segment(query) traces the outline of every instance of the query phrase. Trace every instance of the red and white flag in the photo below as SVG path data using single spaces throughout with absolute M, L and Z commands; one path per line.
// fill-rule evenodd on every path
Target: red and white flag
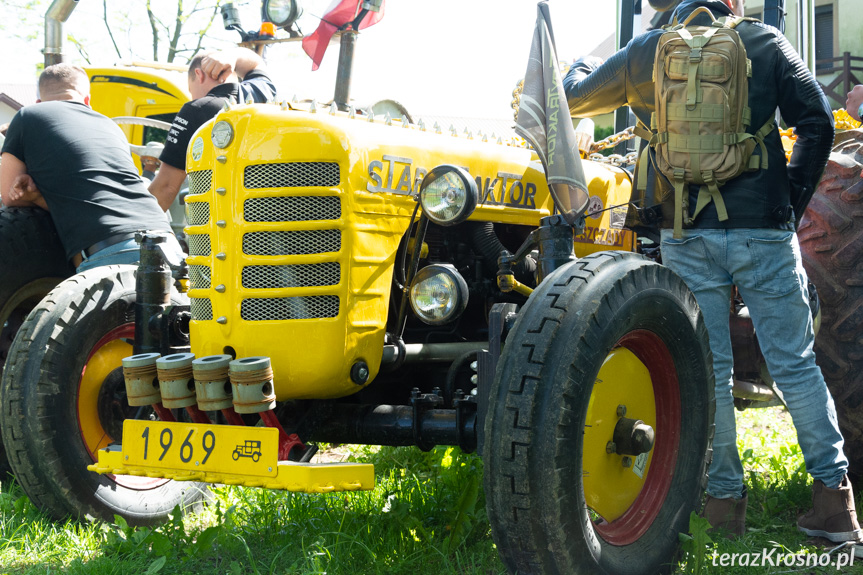
M 329 6 L 316 30 L 302 40 L 303 49 L 313 61 L 313 71 L 318 69 L 323 58 L 331 38 L 339 28 L 352 21 L 358 16 L 362 8 L 363 0 L 334 0 Z M 380 21 L 384 15 L 385 0 L 383 1 L 378 12 L 369 11 L 357 28 L 362 30 Z

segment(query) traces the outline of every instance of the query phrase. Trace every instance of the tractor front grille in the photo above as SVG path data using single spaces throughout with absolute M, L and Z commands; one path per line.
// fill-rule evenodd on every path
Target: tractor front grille
M 337 229 L 328 229 L 326 230 L 315 230 L 256 232 L 247 233 L 243 235 L 243 253 L 249 255 L 265 255 L 269 256 L 290 255 L 302 255 L 338 252 L 341 248 L 341 231 Z
M 203 170 L 188 173 L 189 187 L 189 195 L 195 195 L 202 194 L 210 190 L 212 183 L 212 170 Z
M 187 234 L 187 241 L 189 248 L 189 256 L 209 256 L 211 252 L 210 234 Z
M 212 320 L 213 318 L 212 304 L 210 298 L 204 298 L 190 297 L 191 316 L 192 320 Z
M 287 222 L 325 220 L 338 220 L 341 216 L 341 205 L 340 198 L 333 196 L 322 197 L 318 196 L 290 196 L 286 197 L 275 197 L 253 198 L 244 201 L 244 218 L 246 222 Z
M 204 225 L 209 222 L 210 214 L 210 204 L 207 202 L 188 202 L 186 205 L 186 218 L 189 226 Z
M 337 285 L 340 280 L 340 264 L 335 261 L 315 264 L 281 265 L 257 265 L 244 267 L 242 274 L 242 284 L 244 288 L 257 289 L 270 289 Z
M 189 265 L 190 289 L 208 289 L 211 285 L 211 271 L 208 265 Z
M 244 321 L 277 321 L 303 319 L 330 318 L 336 317 L 339 312 L 339 297 L 335 295 L 325 295 L 321 296 L 305 296 L 278 298 L 251 298 L 243 300 L 241 306 L 241 316 Z
M 299 187 L 334 187 L 339 185 L 340 179 L 339 164 L 334 162 L 294 162 L 290 163 L 260 164 L 246 166 L 244 170 L 244 188 L 249 189 Z

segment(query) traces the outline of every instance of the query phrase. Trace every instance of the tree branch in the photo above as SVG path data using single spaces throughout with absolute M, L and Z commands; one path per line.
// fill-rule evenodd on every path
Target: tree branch
M 110 25 L 108 21 L 107 0 L 103 0 L 103 19 L 110 38 L 119 58 L 122 58 L 122 55 L 118 46 L 116 42 Z
M 151 6 L 151 0 L 147 0 L 146 4 L 146 8 L 151 28 L 153 40 L 153 60 L 158 61 L 158 53 L 159 35 L 157 27 L 157 21 Z
M 181 33 L 182 27 L 185 19 L 183 13 L 183 0 L 177 0 L 177 11 L 175 23 L 174 33 L 170 41 L 167 62 L 172 63 L 176 54 L 177 47 Z

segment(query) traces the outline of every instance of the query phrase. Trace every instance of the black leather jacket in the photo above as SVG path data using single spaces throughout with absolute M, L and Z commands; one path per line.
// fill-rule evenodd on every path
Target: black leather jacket
M 774 129 L 765 140 L 768 153 L 768 168 L 744 173 L 720 188 L 729 216 L 728 220 L 719 222 L 713 202 L 696 218 L 692 228 L 765 228 L 794 229 L 794 216 L 788 206 L 799 216 L 805 209 L 822 174 L 831 150 L 834 135 L 832 114 L 824 94 L 791 45 L 778 30 L 760 23 L 746 21 L 736 27 L 752 63 L 752 77 L 749 82 L 749 105 L 752 111 L 751 134 L 761 127 L 778 109 L 787 125 L 796 127 L 797 139 L 791 159 L 787 166 L 778 130 Z M 610 112 L 627 104 L 643 124 L 649 126 L 655 103 L 652 75 L 656 47 L 663 30 L 654 30 L 638 36 L 595 70 L 589 63 L 578 63 L 572 67 L 563 82 L 572 117 L 586 117 Z M 661 228 L 673 227 L 673 197 L 670 184 L 650 166 L 645 205 L 661 204 Z M 699 6 L 708 7 L 716 18 L 732 13 L 721 0 L 682 0 L 674 14 L 681 22 Z M 699 186 L 690 187 L 690 207 L 695 205 Z M 705 13 L 694 18 L 693 24 L 706 24 L 710 21 Z M 629 223 L 638 225 L 630 216 Z

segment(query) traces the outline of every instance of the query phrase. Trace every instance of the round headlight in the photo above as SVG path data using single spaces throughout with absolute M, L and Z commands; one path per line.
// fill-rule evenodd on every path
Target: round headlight
M 425 323 L 435 325 L 450 323 L 461 315 L 468 303 L 468 290 L 466 282 L 454 266 L 447 264 L 435 264 L 426 267 L 419 271 L 412 282 L 410 290 L 410 304 L 415 314 Z
M 214 126 L 211 133 L 211 138 L 214 145 L 218 148 L 226 148 L 232 141 L 234 134 L 233 129 L 230 123 L 226 121 L 217 121 Z
M 420 202 L 424 213 L 433 222 L 439 225 L 448 226 L 460 223 L 469 217 L 476 208 L 477 200 L 477 190 L 476 183 L 464 169 L 453 165 L 441 165 L 430 171 L 424 178 L 420 187 Z
M 269 0 L 264 3 L 264 14 L 267 20 L 279 27 L 284 27 L 288 26 L 298 19 L 302 13 L 302 9 L 298 7 L 296 0 Z

